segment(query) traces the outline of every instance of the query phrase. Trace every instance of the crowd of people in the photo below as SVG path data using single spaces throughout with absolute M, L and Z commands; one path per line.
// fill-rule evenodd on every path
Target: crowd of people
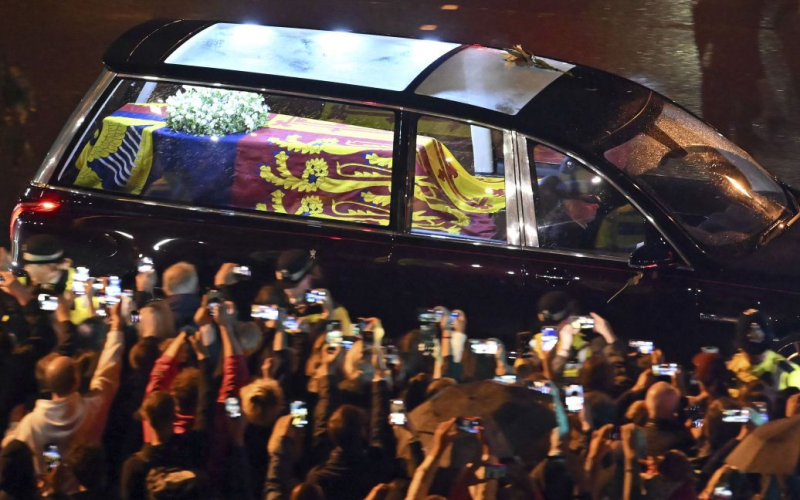
M 714 346 L 704 347 L 687 368 L 668 361 L 652 342 L 618 338 L 608 321 L 594 313 L 580 316 L 578 306 L 563 290 L 546 293 L 531 312 L 539 327 L 518 334 L 512 349 L 498 339 L 477 339 L 468 331 L 466 312 L 438 307 L 420 312 L 420 329 L 387 335 L 379 318 L 353 318 L 328 288 L 319 257 L 306 250 L 284 251 L 276 261 L 276 279 L 264 285 L 239 263 L 223 263 L 209 287 L 201 291 L 196 268 L 187 262 L 174 263 L 159 276 L 146 258 L 135 271 L 135 289 L 124 291 L 115 277 L 89 278 L 85 270 L 74 269 L 58 239 L 40 234 L 24 243 L 18 268 L 0 250 L 0 425 L 5 431 L 0 458 L 0 499 L 171 499 L 180 498 L 293 499 L 593 499 L 794 498 L 800 491 L 793 475 L 749 472 L 725 461 L 745 439 L 767 422 L 800 414 L 800 367 L 774 351 L 769 321 L 757 310 L 743 312 L 736 330 L 738 352 L 727 361 Z M 477 406 L 458 416 L 423 410 L 439 399 L 446 410 L 455 390 L 464 395 L 480 384 L 494 384 L 512 399 L 534 399 L 548 418 L 524 431 L 543 436 L 541 449 L 520 450 L 513 423 L 520 413 L 490 413 Z

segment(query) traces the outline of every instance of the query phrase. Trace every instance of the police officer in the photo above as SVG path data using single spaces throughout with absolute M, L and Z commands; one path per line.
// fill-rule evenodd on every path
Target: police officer
M 778 390 L 794 387 L 800 388 L 800 367 L 769 348 L 774 338 L 769 324 L 764 314 L 758 310 L 752 309 L 744 312 L 739 318 L 737 324 L 736 339 L 739 350 L 728 363 L 728 369 L 734 373 L 739 381 L 746 383 L 761 380 Z

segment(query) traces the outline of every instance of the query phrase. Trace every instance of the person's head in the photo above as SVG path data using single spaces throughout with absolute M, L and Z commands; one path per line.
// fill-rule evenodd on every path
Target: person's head
M 172 431 L 172 427 L 175 419 L 175 402 L 170 394 L 162 391 L 155 391 L 146 396 L 138 413 L 140 418 L 150 426 L 161 439 L 171 435 Z
M 315 249 L 310 251 L 305 250 L 293 249 L 282 252 L 276 261 L 276 277 L 283 287 L 284 291 L 290 303 L 302 303 L 304 293 L 308 290 L 316 287 L 321 277 L 321 271 L 317 262 Z
M 199 385 L 199 372 L 197 368 L 184 368 L 176 377 L 172 385 L 171 391 L 177 405 L 178 412 L 185 415 L 192 415 L 195 413 L 198 399 Z
M 314 483 L 304 482 L 295 486 L 292 491 L 290 498 L 290 500 L 325 500 L 325 496 L 321 487 Z
M 706 436 L 708 444 L 712 451 L 719 449 L 739 434 L 742 424 L 733 422 L 724 422 L 723 418 L 725 410 L 734 410 L 741 409 L 742 405 L 730 398 L 724 397 L 716 400 L 711 403 L 706 410 L 703 427 L 703 434 Z
M 162 279 L 164 292 L 168 295 L 192 294 L 198 292 L 198 277 L 197 272 L 194 266 L 186 262 L 180 262 L 171 266 L 164 271 Z
M 101 350 L 104 342 L 105 336 L 108 330 L 108 325 L 101 317 L 93 317 L 85 320 L 78 325 L 76 330 L 77 334 L 76 339 L 75 337 L 77 349 L 88 349 L 97 351 Z
M 64 248 L 59 240 L 53 236 L 44 234 L 30 237 L 23 246 L 22 253 L 22 258 L 25 270 L 33 285 L 51 283 L 58 278 L 62 272 L 62 266 L 65 254 Z
M 161 340 L 174 337 L 176 335 L 174 323 L 174 317 L 171 309 L 167 301 L 161 300 L 156 300 L 148 303 L 139 310 L 139 317 L 138 330 L 139 338 L 155 337 Z
M 695 368 L 695 377 L 700 385 L 701 389 L 715 396 L 722 396 L 727 394 L 727 380 L 731 377 L 724 360 L 718 353 L 712 353 L 702 352 L 694 356 L 693 361 Z
M 693 468 L 689 460 L 685 454 L 680 451 L 674 450 L 669 450 L 664 455 L 660 461 L 658 467 L 659 474 L 669 482 L 678 483 L 684 483 L 693 479 Z
M 0 490 L 12 497 L 33 498 L 36 490 L 37 483 L 32 452 L 26 443 L 16 440 L 12 440 L 0 451 Z
M 365 442 L 366 434 L 365 429 L 367 422 L 363 411 L 358 407 L 351 405 L 341 405 L 331 416 L 328 423 L 328 434 L 333 444 L 346 450 L 356 450 L 361 448 Z
M 65 462 L 69 467 L 79 484 L 88 490 L 95 490 L 103 487 L 106 480 L 106 469 L 105 454 L 102 445 L 97 443 L 82 442 L 74 446 L 67 454 L 65 458 Z
M 669 419 L 674 418 L 676 412 L 680 401 L 680 394 L 671 384 L 661 381 L 652 385 L 647 391 L 645 401 L 647 407 L 649 419 Z
M 67 397 L 78 389 L 80 383 L 80 379 L 77 367 L 75 362 L 72 358 L 65 356 L 58 356 L 51 359 L 45 370 L 44 382 L 47 388 L 55 397 L 62 398 Z
M 261 330 L 256 323 L 251 321 L 249 322 L 242 322 L 238 325 L 235 333 L 243 350 L 244 356 L 248 358 L 262 346 L 264 339 L 264 337 Z
M 737 320 L 736 334 L 737 346 L 745 352 L 752 362 L 759 362 L 763 358 L 763 354 L 768 350 L 773 338 L 771 328 L 765 315 L 761 312 L 757 310 L 752 309 L 744 312 Z
M 573 315 L 575 308 L 574 302 L 566 292 L 560 291 L 549 291 L 540 298 L 537 308 L 539 322 L 543 325 L 548 326 L 559 326 L 565 323 L 569 317 Z
M 590 202 L 583 199 L 575 198 L 568 198 L 563 200 L 562 201 L 562 206 L 569 217 L 574 221 L 585 225 L 591 222 L 595 219 L 597 212 L 599 208 L 599 204 L 595 202 Z
M 583 387 L 585 392 L 595 392 L 609 393 L 613 390 L 615 373 L 614 366 L 609 363 L 604 356 L 594 355 L 586 359 L 580 370 L 578 380 Z
M 283 393 L 281 387 L 273 380 L 259 379 L 243 387 L 240 391 L 242 411 L 248 422 L 265 427 L 271 426 L 279 415 L 280 411 L 283 406 Z
M 156 361 L 161 355 L 161 351 L 159 347 L 159 339 L 155 337 L 145 337 L 136 343 L 131 349 L 129 356 L 129 363 L 134 371 L 141 374 L 149 375 Z

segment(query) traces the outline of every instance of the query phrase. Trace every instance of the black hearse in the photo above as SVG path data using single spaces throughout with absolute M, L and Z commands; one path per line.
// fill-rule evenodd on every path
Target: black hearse
M 36 232 L 54 233 L 69 241 L 72 258 L 98 275 L 127 272 L 141 255 L 152 257 L 160 269 L 181 259 L 197 263 L 206 282 L 222 261 L 249 264 L 262 279 L 272 276 L 275 256 L 287 248 L 315 249 L 336 296 L 355 314 L 380 315 L 393 335 L 415 326 L 415 308 L 440 304 L 466 310 L 472 335 L 507 338 L 529 326 L 538 296 L 555 287 L 565 288 L 588 309 L 606 316 L 628 338 L 655 338 L 669 352 L 715 343 L 730 346 L 733 319 L 746 308 L 762 308 L 774 319 L 786 349 L 792 349 L 800 294 L 796 196 L 741 149 L 676 104 L 634 82 L 591 68 L 481 46 L 350 33 L 182 20 L 145 23 L 122 36 L 107 51 L 102 74 L 72 116 L 14 211 L 10 227 L 17 257 L 20 242 Z

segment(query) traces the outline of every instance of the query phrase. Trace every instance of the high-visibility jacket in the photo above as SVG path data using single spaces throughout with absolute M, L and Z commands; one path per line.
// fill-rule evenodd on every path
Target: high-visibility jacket
M 728 363 L 728 369 L 735 374 L 738 379 L 744 383 L 765 379 L 765 375 L 769 375 L 776 389 L 781 390 L 791 387 L 800 388 L 800 367 L 776 352 L 768 349 L 764 354 L 764 358 L 760 363 L 753 365 L 746 354 L 741 351 L 737 352 Z

